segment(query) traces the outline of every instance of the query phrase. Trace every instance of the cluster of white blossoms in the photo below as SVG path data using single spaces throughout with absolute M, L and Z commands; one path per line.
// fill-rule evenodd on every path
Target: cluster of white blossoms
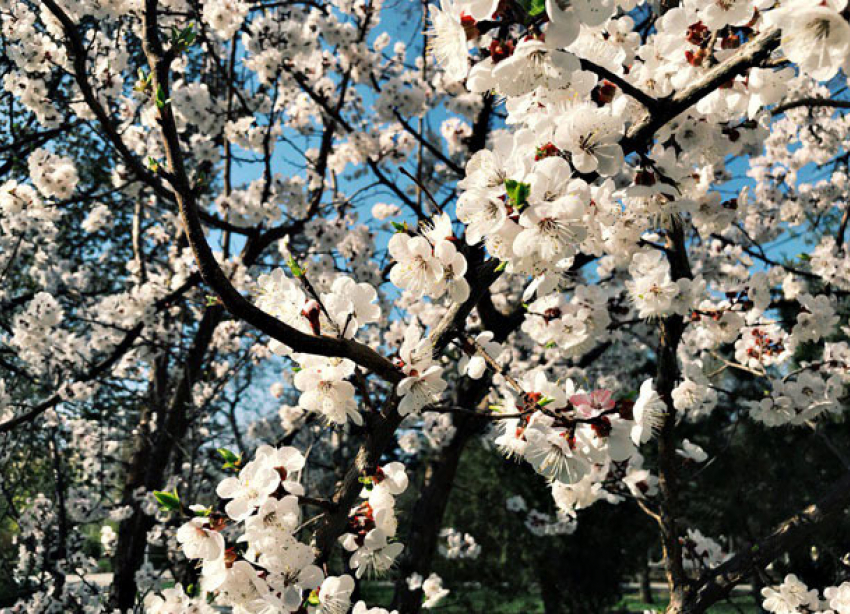
M 697 529 L 689 528 L 684 537 L 680 539 L 683 552 L 683 563 L 686 569 L 693 571 L 713 568 L 719 565 L 731 557 L 729 553 L 724 551 L 723 546 L 712 538 L 704 535 Z
M 692 280 L 688 278 L 672 279 L 670 272 L 670 265 L 662 252 L 654 251 L 642 251 L 635 254 L 628 269 L 633 279 L 626 281 L 626 286 L 638 312 L 638 316 L 642 318 L 658 317 L 676 313 L 683 315 L 689 313 L 701 296 L 705 289 L 705 282 L 698 279 Z
M 205 2 L 203 6 L 203 19 L 218 36 L 223 39 L 228 39 L 232 38 L 242 25 L 248 12 L 249 8 L 248 3 L 238 0 L 225 0 L 221 2 Z
M 440 537 L 443 541 L 439 544 L 438 548 L 440 555 L 448 559 L 477 559 L 481 553 L 481 547 L 472 535 L 460 531 L 451 527 L 446 527 L 440 530 Z
M 456 247 L 450 219 L 445 213 L 433 218 L 421 234 L 409 234 L 405 232 L 399 232 L 393 235 L 388 244 L 388 251 L 396 262 L 390 272 L 390 279 L 395 285 L 416 297 L 428 296 L 435 299 L 445 295 L 453 302 L 464 302 L 469 296 L 469 285 L 465 277 L 467 270 L 467 263 L 465 258 Z
M 370 284 L 358 283 L 346 276 L 337 276 L 329 286 L 329 290 L 309 300 L 305 287 L 313 288 L 287 276 L 282 269 L 275 269 L 271 274 L 259 276 L 258 285 L 258 305 L 284 322 L 306 333 L 320 334 L 324 331 L 346 338 L 353 338 L 363 327 L 381 320 L 381 307 L 375 303 L 378 297 L 376 290 Z M 294 380 L 295 387 L 302 392 L 298 404 L 304 410 L 320 414 L 330 423 L 344 425 L 350 420 L 357 425 L 364 423 L 355 400 L 355 388 L 350 380 L 355 372 L 355 365 L 351 360 L 295 353 L 281 343 L 274 341 L 271 348 L 278 354 L 287 355 L 299 365 Z M 302 279 L 305 274 L 295 266 Z
M 283 407 L 270 421 L 251 426 L 249 446 L 308 432 L 311 453 L 346 457 L 366 427 L 406 416 L 396 440 L 406 458 L 466 442 L 454 410 L 494 421 L 495 443 L 507 456 L 525 460 L 548 484 L 557 512 L 543 513 L 514 498 L 508 503 L 533 535 L 554 536 L 575 530 L 578 511 L 598 501 L 655 503 L 659 480 L 640 453 L 660 427 L 702 419 L 731 400 L 736 412 L 768 427 L 818 425 L 844 413 L 850 376 L 845 300 L 850 281 L 846 218 L 848 114 L 828 105 L 794 106 L 795 101 L 837 102 L 850 68 L 850 26 L 847 0 L 689 0 L 660 4 L 636 0 L 445 0 L 430 4 L 428 42 L 441 70 L 394 33 L 379 30 L 383 1 L 341 0 L 261 5 L 244 0 L 162 1 L 148 29 L 135 0 L 60 2 L 39 12 L 31 3 L 0 0 L 10 135 L 0 207 L 0 350 L 13 375 L 0 380 L 0 421 L 12 420 L 47 399 L 30 436 L 51 455 L 56 476 L 71 478 L 59 501 L 34 496 L 23 508 L 16 579 L 40 584 L 29 610 L 99 611 L 106 595 L 86 595 L 87 583 L 56 585 L 53 577 L 95 570 L 79 528 L 97 523 L 106 555 L 123 544 L 111 524 L 156 514 L 147 490 L 208 481 L 204 454 L 223 434 L 218 395 L 231 394 L 241 365 L 259 368 L 276 354 L 294 368 L 272 388 Z M 305 496 L 305 454 L 293 447 L 260 446 L 253 459 L 217 485 L 220 505 L 181 509 L 193 515 L 173 535 L 185 556 L 199 563 L 202 591 L 238 612 L 349 612 L 357 578 L 389 571 L 401 555 L 395 499 L 408 488 L 408 474 L 398 461 L 371 468 L 341 537 L 349 575 L 329 576 L 309 537 L 305 508 L 333 502 Z M 353 359 L 303 354 L 228 317 L 198 286 L 164 298 L 198 275 L 172 192 L 183 172 L 220 265 L 238 293 L 254 291 L 257 307 L 306 335 L 392 357 L 398 370 L 384 381 Z M 850 583 L 817 594 L 790 575 L 779 589 L 765 589 L 766 610 L 850 614 Z M 109 500 L 127 471 L 121 453 L 130 442 L 164 449 L 162 474 L 128 486 L 119 502 Z M 727 557 L 719 543 L 690 528 L 680 538 L 686 567 L 693 572 L 720 564 Z M 208 603 L 177 585 L 146 598 L 149 612 L 211 612 Z M 683 332 L 672 348 L 673 379 L 648 375 L 657 356 L 653 328 Z M 169 78 L 155 87 L 151 67 L 134 65 L 152 32 L 161 37 Z M 439 551 L 448 558 L 476 558 L 482 549 L 470 535 L 444 528 Z M 433 607 L 448 593 L 435 575 L 403 579 Z M 684 466 L 707 462 L 708 452 L 685 438 L 670 456 Z M 768 250 L 797 231 L 812 249 L 792 259 Z M 431 336 L 452 308 L 466 301 L 444 349 Z M 160 523 L 139 539 L 169 548 L 172 532 Z M 140 594 L 160 581 L 152 564 L 135 570 Z M 746 188 L 722 184 L 737 174 L 732 159 L 748 164 Z M 481 404 L 461 406 L 466 384 L 482 389 Z M 230 170 L 256 167 L 263 170 L 236 186 Z M 500 279 L 478 292 L 479 271 L 497 272 Z M 179 403 L 151 403 L 141 390 L 149 389 Z M 60 545 L 52 526 L 77 524 Z M 354 614 L 382 614 L 359 602 Z M 281 161 L 293 177 L 273 173 Z M 238 440 L 241 415 L 231 425 Z
M 314 547 L 299 540 L 298 533 L 302 526 L 301 497 L 305 492 L 298 478 L 306 460 L 296 448 L 261 446 L 253 459 L 240 469 L 237 476 L 224 479 L 215 490 L 218 496 L 228 501 L 223 515 L 211 508 L 193 504 L 189 509 L 195 515 L 178 529 L 176 536 L 187 558 L 201 562 L 201 590 L 217 595 L 217 603 L 230 606 L 240 612 L 285 612 L 336 613 L 349 611 L 356 581 L 350 576 L 327 576 L 316 563 Z M 351 513 L 352 523 L 356 520 L 362 533 L 346 535 L 345 546 L 354 551 L 350 564 L 359 579 L 366 571 L 385 572 L 401 550 L 401 544 L 388 544 L 387 539 L 395 534 L 396 522 L 393 510 L 393 496 L 402 493 L 407 485 L 407 477 L 401 463 L 389 463 L 365 482 L 368 500 Z M 168 605 L 201 607 L 180 592 L 165 592 L 148 600 L 147 607 L 149 612 L 166 612 Z M 354 611 L 363 610 L 366 604 L 356 604 Z
M 556 503 L 564 513 L 574 515 L 575 511 L 603 498 L 613 502 L 619 501 L 622 492 L 640 498 L 654 494 L 656 480 L 643 466 L 643 459 L 637 447 L 649 441 L 661 425 L 666 414 L 666 406 L 655 390 L 651 379 L 643 382 L 636 402 L 616 401 L 609 390 L 579 391 L 570 379 L 560 385 L 549 381 L 543 371 L 528 373 L 520 383 L 525 392 L 521 399 L 510 398 L 511 405 L 502 409 L 515 408 L 521 417 L 502 420 L 501 425 L 503 431 L 494 442 L 510 457 L 524 458 L 541 475 L 551 482 Z
M 38 149 L 29 155 L 28 162 L 30 177 L 35 186 L 44 197 L 54 197 L 58 199 L 66 199 L 73 193 L 78 181 L 77 169 L 73 161 L 69 158 L 56 155 L 44 149 Z
M 638 318 L 651 319 L 679 315 L 691 322 L 682 340 L 682 377 L 671 393 L 672 406 L 692 420 L 709 414 L 719 401 L 714 376 L 730 367 L 758 373 L 767 380 L 765 397 L 743 401 L 753 418 L 768 425 L 801 424 L 839 408 L 847 383 L 815 362 L 790 375 L 786 366 L 799 347 L 829 338 L 839 323 L 832 298 L 807 293 L 805 283 L 776 264 L 765 273 L 753 271 L 749 252 L 735 251 L 719 241 L 730 236 L 739 217 L 746 236 L 769 241 L 775 229 L 742 207 L 757 208 L 745 192 L 726 202 L 712 188 L 711 165 L 721 165 L 726 156 L 757 152 L 767 137 L 765 107 L 776 104 L 795 89 L 804 94 L 815 87 L 811 80 L 782 69 L 756 68 L 709 94 L 660 129 L 656 144 L 638 160 L 627 159 L 632 135 L 645 117 L 644 103 L 629 87 L 659 98 L 684 90 L 717 63 L 732 57 L 745 41 L 781 33 L 779 49 L 811 79 L 826 80 L 847 67 L 850 33 L 843 1 L 812 3 L 801 0 L 776 6 L 770 1 L 722 3 L 689 0 L 663 14 L 643 43 L 633 31 L 629 2 L 609 2 L 590 9 L 582 3 L 545 2 L 545 20 L 531 23 L 498 9 L 497 3 L 461 0 L 431 7 L 435 54 L 449 78 L 464 81 L 469 91 L 495 91 L 505 97 L 509 130 L 499 132 L 467 162 L 456 212 L 469 246 L 483 243 L 490 257 L 500 260 L 511 279 L 524 284 L 525 314 L 522 330 L 538 344 L 581 357 L 618 327 L 610 313 L 621 308 L 623 296 L 605 286 L 576 285 L 570 297 L 562 292 L 577 253 L 599 257 L 598 276 L 620 279 Z M 663 420 L 664 405 L 649 383 L 631 412 L 607 411 L 604 425 L 575 420 L 575 410 L 563 395 L 523 384 L 523 392 L 546 397 L 546 407 L 538 408 L 525 397 L 504 404 L 528 415 L 504 421 L 498 443 L 509 454 L 526 458 L 541 475 L 585 492 L 573 500 L 559 492 L 568 510 L 600 496 L 600 484 L 617 473 L 608 466 L 621 463 L 635 467 L 635 478 L 619 477 L 634 488 L 645 471 L 633 445 L 644 443 Z M 688 245 L 699 256 L 719 255 L 718 264 L 673 271 L 669 254 L 671 236 L 691 222 L 706 245 Z M 833 242 L 829 248 L 818 247 L 809 261 L 819 277 L 840 287 L 843 253 Z M 783 282 L 803 309 L 788 327 L 776 321 L 771 288 Z M 718 364 L 717 352 L 734 345 L 734 360 Z M 609 69 L 620 81 L 601 80 L 593 64 Z M 761 180 L 755 189 L 761 199 L 765 189 Z M 813 147 L 831 151 L 823 139 Z M 410 280 L 397 285 L 411 292 Z
M 399 351 L 398 365 L 405 375 L 397 387 L 398 394 L 402 397 L 398 407 L 399 413 L 403 416 L 413 413 L 436 401 L 449 384 L 443 379 L 443 368 L 435 363 L 432 350 L 432 345 L 428 338 L 422 338 L 420 330 L 414 324 L 405 330 L 403 341 Z
M 361 477 L 364 488 L 360 496 L 366 500 L 350 511 L 348 532 L 339 538 L 345 550 L 352 553 L 349 562 L 358 579 L 366 575 L 381 575 L 387 572 L 395 563 L 403 548 L 401 543 L 394 541 L 398 524 L 395 512 L 395 497 L 403 493 L 408 487 L 408 478 L 403 464 L 399 462 L 392 462 L 383 466 L 379 466 L 373 475 Z
M 555 515 L 549 514 L 536 509 L 529 510 L 525 499 L 519 494 L 506 499 L 506 509 L 510 512 L 517 514 L 521 517 L 526 528 L 531 534 L 540 537 L 547 537 L 572 534 L 577 528 L 577 521 L 574 510 L 566 511 L 569 506 L 559 506 Z
M 850 614 L 850 582 L 845 582 L 838 586 L 832 586 L 824 589 L 822 599 L 817 589 L 811 589 L 795 575 L 789 573 L 778 587 L 764 587 L 761 592 L 763 598 L 762 607 L 767 611 L 774 614 Z
M 422 608 L 429 609 L 436 607 L 450 592 L 448 589 L 444 588 L 441 577 L 435 573 L 431 573 L 428 578 L 423 580 L 422 575 L 415 573 L 406 579 L 409 590 L 414 591 L 421 589 L 423 594 Z
M 608 298 L 604 289 L 598 286 L 588 286 L 582 285 L 575 288 L 572 296 L 568 300 L 562 293 L 552 293 L 537 299 L 529 305 L 521 329 L 540 345 L 557 347 L 568 355 L 582 355 L 605 337 L 611 320 L 608 308 Z

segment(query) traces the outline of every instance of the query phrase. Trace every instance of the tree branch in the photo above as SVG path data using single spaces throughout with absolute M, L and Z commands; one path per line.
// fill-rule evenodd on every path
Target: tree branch
M 734 587 L 751 576 L 754 571 L 762 568 L 777 558 L 783 553 L 799 545 L 818 528 L 838 518 L 850 502 L 850 471 L 837 482 L 827 494 L 818 501 L 781 523 L 772 533 L 756 543 L 746 551 L 737 554 L 699 579 L 692 596 L 681 610 L 681 614 L 694 614 L 704 612 L 715 603 L 729 595 Z

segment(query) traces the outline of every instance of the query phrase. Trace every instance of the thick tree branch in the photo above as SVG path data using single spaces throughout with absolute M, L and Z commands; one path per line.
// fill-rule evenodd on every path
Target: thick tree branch
M 824 497 L 783 522 L 770 534 L 745 551 L 738 554 L 716 568 L 709 571 L 699 579 L 691 597 L 679 612 L 683 614 L 693 614 L 702 613 L 718 601 L 727 597 L 734 587 L 751 576 L 753 572 L 766 566 L 784 553 L 800 545 L 816 530 L 839 518 L 850 503 L 850 471 L 840 479 Z
M 404 376 L 393 364 L 370 347 L 351 340 L 308 334 L 288 325 L 260 309 L 244 297 L 233 285 L 216 260 L 208 243 L 200 220 L 196 196 L 187 175 L 175 120 L 170 103 L 165 103 L 159 110 L 159 118 L 173 191 L 185 229 L 187 238 L 204 281 L 217 295 L 228 310 L 236 317 L 255 327 L 295 351 L 325 356 L 348 358 L 362 367 L 393 383 L 399 382 Z M 157 0 L 146 0 L 143 20 L 145 37 L 143 46 L 152 72 L 153 89 L 162 91 L 165 100 L 170 99 L 170 57 L 161 45 L 157 24 Z
M 640 120 L 632 126 L 621 143 L 625 152 L 637 151 L 642 145 L 648 142 L 659 128 L 738 75 L 743 74 L 746 70 L 763 62 L 780 43 L 780 34 L 778 30 L 772 30 L 762 34 L 740 49 L 727 60 L 707 71 L 703 76 L 690 86 L 671 97 L 662 100 Z

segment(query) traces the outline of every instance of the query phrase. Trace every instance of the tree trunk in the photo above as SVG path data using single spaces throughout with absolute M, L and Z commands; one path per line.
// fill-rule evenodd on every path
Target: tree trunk
M 182 375 L 167 405 L 167 362 L 157 359 L 150 387 L 149 404 L 143 411 L 124 487 L 123 503 L 132 507 L 132 514 L 120 523 L 115 554 L 112 562 L 114 575 L 111 597 L 113 607 L 126 611 L 134 606 L 137 590 L 135 575 L 144 562 L 148 531 L 154 526 L 154 518 L 143 513 L 141 504 L 134 495 L 141 488 L 146 493 L 162 488 L 167 480 L 166 471 L 175 443 L 184 436 L 189 424 L 188 411 L 191 406 L 191 390 L 199 374 L 214 331 L 222 318 L 223 310 L 218 306 L 213 306 L 205 312 L 196 332 L 193 346 L 186 359 Z M 152 416 L 156 416 L 156 428 L 149 433 L 149 423 Z
M 399 572 L 392 606 L 402 614 L 419 614 L 422 603 L 422 589 L 412 591 L 408 588 L 407 578 L 415 572 L 425 578 L 431 573 L 431 566 L 436 549 L 443 518 L 463 450 L 474 434 L 480 430 L 481 424 L 480 420 L 472 416 L 464 416 L 455 420 L 457 430 L 451 442 L 441 450 L 426 468 L 424 482 L 420 495 L 412 511 L 410 533 L 405 544 L 405 555 L 399 567 Z

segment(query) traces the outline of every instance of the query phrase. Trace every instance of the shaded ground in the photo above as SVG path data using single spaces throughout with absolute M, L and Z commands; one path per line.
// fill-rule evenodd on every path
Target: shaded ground
M 543 603 L 534 589 L 523 594 L 518 593 L 511 597 L 504 597 L 499 603 L 493 604 L 492 592 L 482 588 L 469 588 L 462 592 L 454 590 L 435 608 L 429 612 L 445 614 L 544 614 Z M 662 600 L 667 596 L 661 591 L 655 590 L 655 604 L 641 603 L 636 592 L 627 594 L 611 611 L 611 613 L 639 612 L 662 612 L 665 604 Z M 719 604 L 707 611 L 711 614 L 758 614 L 759 610 L 755 605 L 750 595 L 735 595 L 730 603 Z M 364 582 L 362 586 L 361 597 L 371 606 L 379 605 L 388 607 L 392 598 L 392 588 L 382 583 Z

